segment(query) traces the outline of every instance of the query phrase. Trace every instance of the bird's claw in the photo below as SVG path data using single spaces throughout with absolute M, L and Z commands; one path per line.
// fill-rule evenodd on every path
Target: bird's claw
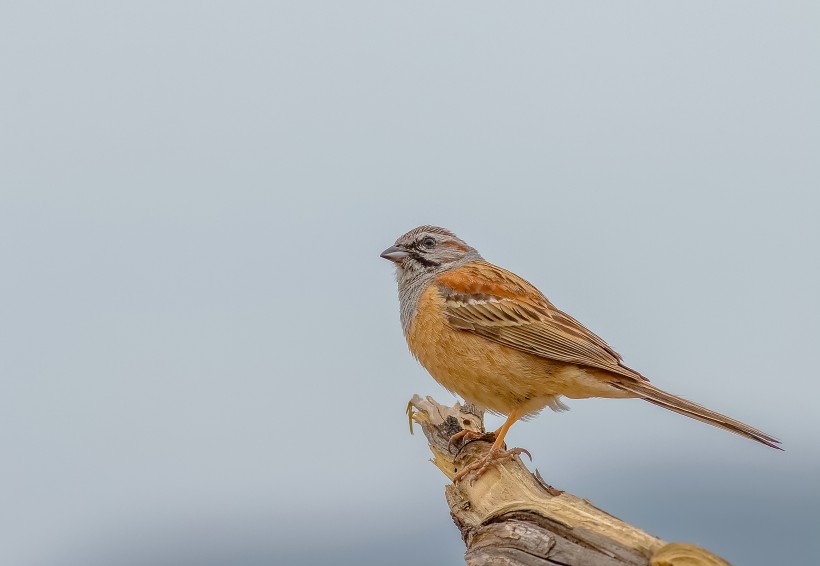
M 454 476 L 453 482 L 457 483 L 465 478 L 469 478 L 471 484 L 487 470 L 493 464 L 507 459 L 511 459 L 521 454 L 526 454 L 532 462 L 532 456 L 528 450 L 521 448 L 513 448 L 508 450 L 492 450 L 484 457 L 468 465 Z
M 467 429 L 463 429 L 453 435 L 452 435 L 448 442 L 448 452 L 453 454 L 453 447 L 458 440 L 463 440 L 461 447 L 457 453 L 456 451 L 456 456 L 467 444 L 476 440 L 484 440 L 492 443 L 496 438 L 495 433 L 486 433 L 474 431 Z

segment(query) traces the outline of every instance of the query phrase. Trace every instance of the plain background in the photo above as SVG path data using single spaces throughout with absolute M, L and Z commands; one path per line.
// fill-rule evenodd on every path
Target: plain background
M 444 477 L 430 464 L 424 438 L 408 434 L 404 406 L 414 392 L 453 402 L 411 358 L 401 336 L 392 266 L 377 255 L 410 227 L 431 222 L 453 229 L 491 260 L 520 273 L 621 352 L 627 362 L 663 387 L 779 436 L 784 454 L 639 401 L 573 400 L 569 414 L 545 414 L 511 429 L 509 443 L 529 449 L 546 480 L 664 538 L 701 544 L 741 565 L 820 562 L 817 528 L 820 464 L 818 396 L 820 151 L 820 15 L 815 1 L 568 2 L 312 1 L 293 2 L 3 2 L 0 18 L 0 558 L 16 566 L 355 564 L 461 564 L 463 547 L 443 500 Z

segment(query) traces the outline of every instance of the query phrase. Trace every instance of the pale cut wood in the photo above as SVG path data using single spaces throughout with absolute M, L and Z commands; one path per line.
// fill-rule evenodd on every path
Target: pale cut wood
M 578 566 L 728 566 L 728 562 L 700 547 L 681 543 L 668 543 L 618 519 L 580 498 L 553 488 L 528 470 L 518 456 L 493 466 L 475 480 L 465 479 L 446 487 L 445 494 L 450 511 L 466 545 L 465 561 L 468 566 L 544 566 L 549 565 Z M 451 481 L 459 470 L 485 455 L 491 444 L 480 440 L 468 443 L 463 449 L 449 448 L 450 438 L 463 429 L 484 433 L 482 411 L 470 405 L 443 406 L 430 397 L 415 395 L 408 405 L 411 433 L 415 422 L 421 426 L 433 455 L 432 461 Z

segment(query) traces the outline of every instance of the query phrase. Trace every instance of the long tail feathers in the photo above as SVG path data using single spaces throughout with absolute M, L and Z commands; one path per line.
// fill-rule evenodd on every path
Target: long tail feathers
M 755 428 L 677 396 L 671 394 L 659 389 L 648 383 L 636 382 L 626 382 L 618 381 L 613 385 L 649 402 L 678 413 L 757 441 L 768 446 L 779 450 L 783 450 L 779 445 L 781 441 Z

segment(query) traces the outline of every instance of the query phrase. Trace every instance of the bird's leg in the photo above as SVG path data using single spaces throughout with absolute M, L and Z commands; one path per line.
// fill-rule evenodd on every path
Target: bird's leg
M 459 481 L 469 476 L 474 480 L 486 471 L 486 469 L 495 462 L 506 459 L 511 458 L 523 453 L 532 459 L 530 453 L 526 450 L 522 448 L 514 448 L 509 450 L 505 450 L 504 438 L 507 432 L 514 422 L 523 416 L 519 411 L 515 410 L 510 413 L 505 422 L 494 434 L 496 439 L 485 457 L 470 464 L 460 471 L 453 479 L 454 483 Z

